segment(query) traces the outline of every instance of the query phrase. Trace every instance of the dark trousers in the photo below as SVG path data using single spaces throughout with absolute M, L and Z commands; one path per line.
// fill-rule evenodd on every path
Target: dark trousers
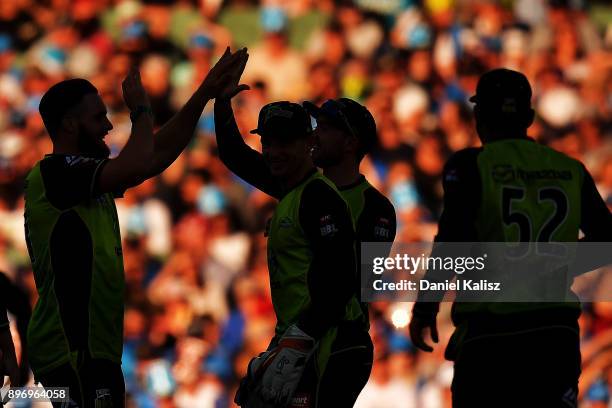
M 121 366 L 109 360 L 101 359 L 93 359 L 84 353 L 76 368 L 67 363 L 35 378 L 45 387 L 68 387 L 71 404 L 58 402 L 52 404 L 54 408 L 74 407 L 89 408 L 123 408 L 125 404 L 125 386 Z
M 566 327 L 554 327 L 509 334 L 481 337 L 464 343 L 455 361 L 455 372 L 452 387 L 453 408 L 504 407 L 523 407 L 571 408 L 577 406 L 578 381 L 581 370 L 581 358 L 579 344 L 579 336 L 577 326 L 573 329 Z
M 351 408 L 369 379 L 373 360 L 373 345 L 369 335 L 364 329 L 340 329 L 324 372 L 318 382 L 312 359 L 308 364 L 300 385 L 289 407 L 294 408 L 325 408 L 329 407 L 340 408 Z M 300 397 L 304 395 L 309 395 L 307 404 Z

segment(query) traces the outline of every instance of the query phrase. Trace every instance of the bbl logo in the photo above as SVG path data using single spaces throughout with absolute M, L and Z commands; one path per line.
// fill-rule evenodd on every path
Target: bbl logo
M 496 165 L 493 167 L 492 174 L 493 180 L 497 182 L 507 182 L 515 180 L 515 173 L 512 165 L 503 164 L 501 165 Z

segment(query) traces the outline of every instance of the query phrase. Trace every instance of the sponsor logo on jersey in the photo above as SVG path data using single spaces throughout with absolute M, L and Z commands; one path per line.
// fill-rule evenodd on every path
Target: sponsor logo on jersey
M 519 168 L 515 168 L 511 165 L 505 164 L 500 165 L 494 165 L 492 172 L 492 177 L 495 182 L 507 183 L 517 180 L 527 181 L 538 180 L 572 180 L 572 173 L 568 170 L 544 169 L 527 170 Z
M 322 237 L 323 237 L 335 234 L 338 230 L 335 224 L 331 215 L 326 215 L 320 218 L 320 232 Z
M 382 217 L 380 217 L 377 224 L 374 228 L 374 235 L 383 238 L 389 238 L 390 234 L 389 224 L 390 224 L 389 220 L 387 218 Z
M 98 159 L 90 158 L 81 156 L 70 155 L 66 156 L 65 157 L 65 158 L 67 165 L 71 167 L 76 165 L 88 163 L 92 161 L 97 162 L 100 160 Z
M 496 165 L 493 167 L 492 174 L 494 181 L 499 182 L 508 182 L 514 180 L 514 170 L 512 166 L 505 164 L 500 165 Z
M 305 408 L 310 407 L 310 402 L 311 398 L 309 394 L 303 393 L 296 393 L 291 399 L 288 408 Z
M 516 178 L 523 180 L 538 180 L 542 179 L 549 180 L 557 179 L 564 180 L 572 180 L 572 175 L 571 171 L 567 170 L 543 169 L 534 170 L 530 170 L 516 169 Z
M 112 400 L 111 392 L 110 389 L 106 388 L 101 388 L 103 389 L 95 389 L 96 393 L 95 406 L 103 406 L 102 404 L 106 405 L 110 405 Z M 106 402 L 106 404 L 103 403 Z
M 459 180 L 458 173 L 457 169 L 453 168 L 446 172 L 444 179 L 447 182 L 452 182 L 457 181 Z

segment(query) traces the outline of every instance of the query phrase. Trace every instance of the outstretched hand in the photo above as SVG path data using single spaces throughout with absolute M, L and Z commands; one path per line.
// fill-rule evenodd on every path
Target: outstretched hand
M 138 106 L 142 106 L 149 107 L 150 105 L 149 99 L 141 82 L 140 74 L 138 69 L 136 66 L 132 66 L 122 84 L 123 96 L 125 102 L 129 110 L 131 111 L 135 110 Z
M 241 49 L 232 54 L 228 47 L 221 58 L 208 74 L 202 85 L 206 89 L 206 93 L 212 98 L 223 99 L 230 99 L 241 91 L 250 89 L 248 85 L 238 83 L 245 68 L 249 56 L 246 48 Z

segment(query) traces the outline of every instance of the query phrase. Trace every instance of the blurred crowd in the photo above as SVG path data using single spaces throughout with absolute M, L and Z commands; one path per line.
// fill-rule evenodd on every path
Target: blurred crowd
M 346 96 L 365 104 L 376 118 L 379 144 L 363 162 L 362 173 L 394 203 L 398 218 L 398 242 L 432 241 L 442 204 L 441 173 L 446 159 L 457 150 L 478 144 L 468 97 L 473 94 L 479 75 L 501 65 L 524 72 L 532 83 L 537 119 L 528 132 L 532 137 L 585 162 L 607 204 L 612 207 L 612 7 L 606 1 L 566 0 L 258 0 L 1 0 L 0 5 L 0 269 L 28 291 L 34 304 L 36 292 L 23 233 L 23 180 L 30 168 L 52 148 L 37 109 L 41 95 L 54 83 L 69 77 L 86 77 L 100 90 L 114 128 L 106 139 L 114 156 L 130 134 L 130 119 L 121 95 L 121 82 L 132 64 L 138 64 L 159 127 L 180 109 L 227 46 L 249 47 L 250 59 L 242 81 L 252 86 L 233 101 L 237 121 L 247 143 L 259 150 L 259 139 L 247 132 L 255 127 L 260 108 L 270 100 L 321 101 Z M 276 202 L 232 175 L 219 160 L 215 143 L 212 102 L 205 110 L 192 143 L 166 172 L 128 191 L 117 203 L 123 239 L 127 286 L 123 364 L 130 407 L 231 407 L 234 392 L 250 358 L 267 347 L 275 324 L 270 298 L 263 228 Z M 357 404 L 358 408 L 449 407 L 453 363 L 443 360 L 443 348 L 452 330 L 445 304 L 439 317 L 441 340 L 433 354 L 417 352 L 406 335 L 410 304 L 380 302 L 371 306 L 371 331 L 376 349 L 372 375 Z M 584 363 L 580 398 L 582 407 L 610 407 L 612 383 L 612 303 L 586 303 L 581 321 Z

